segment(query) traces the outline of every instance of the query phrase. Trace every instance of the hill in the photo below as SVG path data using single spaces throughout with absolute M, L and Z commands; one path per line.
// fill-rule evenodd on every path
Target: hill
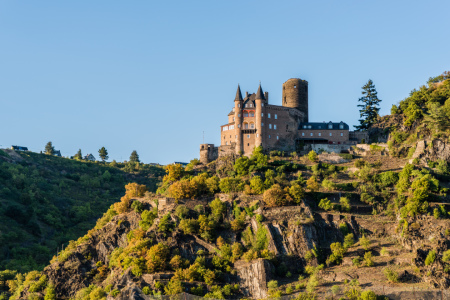
M 386 143 L 356 145 L 349 154 L 335 154 L 308 152 L 301 156 L 273 151 L 269 156 L 256 147 L 251 157 L 223 157 L 205 166 L 194 160 L 185 168 L 179 165 L 167 166 L 164 178 L 156 193 L 144 193 L 145 187 L 136 183 L 127 184 L 125 195 L 111 207 L 86 235 L 72 242 L 55 256 L 42 272 L 33 271 L 26 274 L 3 273 L 4 281 L 8 280 L 10 299 L 135 299 L 157 298 L 164 294 L 172 297 L 167 299 L 187 299 L 185 292 L 202 297 L 216 299 L 277 298 L 284 296 L 291 299 L 424 299 L 447 298 L 450 284 L 450 220 L 449 207 L 450 169 L 445 154 L 449 131 L 445 122 L 438 126 L 426 117 L 434 111 L 445 116 L 450 80 L 444 74 L 410 95 L 393 109 L 394 114 L 381 118 L 371 133 L 372 138 Z M 416 113 L 410 114 L 409 108 L 418 106 Z
M 132 170 L 125 164 L 78 161 L 47 155 L 28 152 L 15 152 L 11 150 L 0 151 L 0 269 L 8 269 L 26 272 L 33 270 L 41 270 L 58 250 L 66 246 L 69 240 L 77 239 L 94 226 L 96 221 L 123 192 L 125 184 L 131 181 L 135 181 L 146 185 L 150 191 L 154 191 L 164 172 L 162 168 L 141 164 L 138 170 Z

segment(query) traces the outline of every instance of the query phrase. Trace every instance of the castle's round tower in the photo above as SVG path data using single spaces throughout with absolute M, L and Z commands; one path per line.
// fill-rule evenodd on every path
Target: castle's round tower
M 283 83 L 282 89 L 282 105 L 286 107 L 296 108 L 305 114 L 305 118 L 304 122 L 308 122 L 308 83 L 306 80 L 302 80 L 297 78 L 292 78 Z

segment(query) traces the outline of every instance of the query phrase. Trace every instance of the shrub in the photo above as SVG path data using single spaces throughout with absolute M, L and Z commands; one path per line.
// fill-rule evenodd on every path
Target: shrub
M 158 231 L 159 231 L 166 234 L 166 233 L 171 232 L 174 228 L 174 223 L 172 222 L 170 212 L 167 213 L 167 214 L 162 217 L 158 225 Z
M 175 215 L 179 216 L 178 217 L 178 218 L 183 219 L 187 217 L 189 212 L 189 209 L 184 205 L 178 205 L 175 211 Z
M 167 261 L 169 257 L 169 248 L 166 244 L 158 243 L 150 248 L 147 252 L 145 257 L 147 261 L 146 263 L 147 269 L 149 273 L 154 273 L 158 271 L 164 271 L 166 268 Z
M 321 199 L 318 206 L 322 209 L 326 211 L 331 210 L 335 207 L 334 206 L 328 198 L 323 198 L 325 199 Z
M 371 241 L 364 236 L 366 235 L 363 235 L 360 239 L 360 244 L 365 250 L 369 250 Z
M 384 256 L 389 256 L 390 254 L 388 250 L 384 247 L 383 247 L 380 252 L 381 255 Z
M 147 210 L 143 211 L 141 215 L 141 221 L 139 221 L 139 225 L 142 230 L 146 231 L 152 226 L 155 219 L 157 218 L 158 214 L 157 209 L 155 209 L 151 211 Z
M 355 160 L 354 165 L 356 168 L 360 169 L 366 165 L 366 162 L 362 159 L 357 159 L 359 160 Z
M 354 235 L 351 233 L 350 233 L 346 235 L 344 239 L 344 247 L 348 249 L 349 248 L 353 246 L 355 242 L 354 239 Z
M 448 263 L 450 263 L 450 250 L 446 250 L 448 251 L 443 252 L 442 261 Z
M 361 263 L 361 258 L 362 257 L 358 256 L 356 257 L 352 260 L 352 262 L 353 266 L 357 266 L 359 267 Z
M 274 184 L 271 188 L 265 191 L 263 195 L 263 200 L 267 206 L 271 207 L 282 206 L 287 204 L 289 200 L 286 199 L 284 190 L 282 189 L 280 185 L 276 184 Z
M 295 203 L 300 204 L 305 194 L 304 190 L 299 184 L 295 183 L 289 188 L 289 193 L 292 197 L 293 198 Z
M 312 176 L 307 180 L 306 185 L 307 183 L 307 187 L 311 192 L 315 192 L 319 190 L 319 184 L 315 176 Z
M 115 297 L 120 294 L 120 291 L 117 289 L 115 289 L 111 291 L 110 294 L 112 297 Z
M 350 201 L 347 197 L 341 197 L 340 200 L 341 210 L 343 211 L 350 212 L 351 208 Z
M 435 262 L 436 256 L 436 251 L 434 250 L 430 250 L 425 260 L 425 265 L 428 266 Z
M 254 194 L 262 194 L 264 191 L 264 183 L 260 176 L 254 176 L 250 181 L 250 185 L 251 189 Z
M 360 298 L 358 299 L 365 300 L 377 300 L 377 296 L 373 291 L 369 290 L 366 290 L 362 292 Z
M 311 150 L 308 154 L 308 158 L 311 162 L 315 162 L 318 161 L 318 157 L 317 153 L 313 150 Z
M 212 214 L 217 221 L 221 220 L 224 215 L 226 211 L 226 205 L 220 199 L 216 198 L 212 201 L 211 201 L 209 205 L 211 209 L 212 213 Z
M 386 277 L 386 278 L 388 281 L 393 283 L 398 282 L 398 276 L 397 272 L 395 272 L 392 268 L 388 267 L 387 266 L 384 270 L 383 268 L 383 272 Z
M 336 243 L 332 243 L 330 246 L 332 253 L 326 261 L 327 265 L 329 265 L 332 263 L 338 264 L 338 265 L 342 263 L 343 256 L 346 251 L 346 250 L 342 245 L 341 243 L 337 242 Z
M 365 263 L 367 267 L 371 267 L 374 266 L 374 263 L 372 259 L 372 253 L 373 252 L 369 251 L 365 253 L 364 257 Z
M 174 278 L 172 278 L 164 288 L 165 294 L 168 295 L 174 295 L 178 294 L 183 293 L 184 290 L 181 281 L 178 280 Z
M 137 213 L 142 213 L 143 209 L 143 205 L 140 201 L 136 200 L 131 204 L 131 208 Z

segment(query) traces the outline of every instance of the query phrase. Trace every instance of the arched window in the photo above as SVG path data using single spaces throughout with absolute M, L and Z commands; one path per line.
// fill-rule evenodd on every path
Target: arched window
M 244 117 L 248 117 L 248 115 L 249 117 L 248 112 L 244 112 Z
M 244 123 L 244 129 L 248 129 L 248 123 Z
M 250 117 L 254 117 L 254 112 L 250 112 Z
M 254 123 L 250 123 L 250 129 L 254 129 L 255 128 L 255 124 Z

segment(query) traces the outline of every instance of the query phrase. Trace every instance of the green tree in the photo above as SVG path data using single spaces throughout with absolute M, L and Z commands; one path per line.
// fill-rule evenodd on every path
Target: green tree
M 133 150 L 133 151 L 130 156 L 129 161 L 135 163 L 139 163 L 139 161 L 140 163 L 139 156 L 136 150 Z
M 51 141 L 50 141 L 46 144 L 45 149 L 45 154 L 52 155 L 54 155 L 55 151 Z
M 358 130 L 356 131 L 367 130 L 376 122 L 380 108 L 379 107 L 380 99 L 378 99 L 377 92 L 372 80 L 368 79 L 370 80 L 361 88 L 363 89 L 362 93 L 363 97 L 359 98 L 358 102 L 363 102 L 357 106 L 360 107 L 360 115 L 361 119 L 359 120 L 360 124 L 354 127 Z
M 78 160 L 82 160 L 82 153 L 80 148 L 77 153 L 74 155 L 74 159 Z
M 107 158 L 109 158 L 107 149 L 104 147 L 103 147 L 98 151 L 100 158 L 101 158 L 103 162 L 107 160 L 109 159 Z M 131 156 L 130 159 L 131 161 Z

